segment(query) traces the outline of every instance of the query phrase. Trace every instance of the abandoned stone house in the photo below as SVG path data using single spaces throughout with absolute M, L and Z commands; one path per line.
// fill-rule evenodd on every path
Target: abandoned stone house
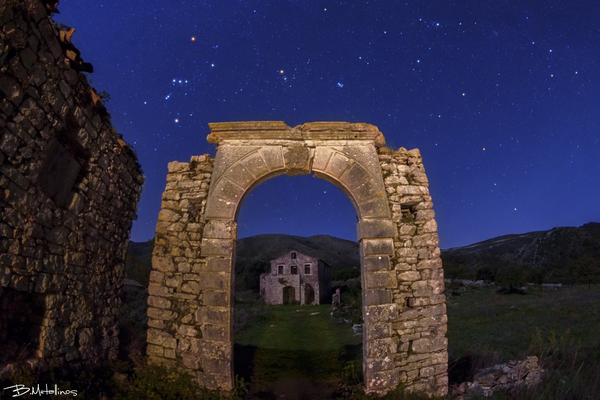
M 331 301 L 331 267 L 323 261 L 306 255 L 293 250 L 282 256 L 271 261 L 271 270 L 269 274 L 262 274 L 260 281 L 260 292 L 266 304 L 286 304 L 296 302 L 305 305 L 326 303 Z
M 0 189 L 0 379 L 17 361 L 39 366 L 68 364 L 75 365 L 95 364 L 118 354 L 120 296 L 128 241 L 144 178 L 135 154 L 111 125 L 110 118 L 99 96 L 89 84 L 81 71 L 91 72 L 91 65 L 83 62 L 79 53 L 70 42 L 74 29 L 53 22 L 50 18 L 56 3 L 33 0 L 0 3 Z

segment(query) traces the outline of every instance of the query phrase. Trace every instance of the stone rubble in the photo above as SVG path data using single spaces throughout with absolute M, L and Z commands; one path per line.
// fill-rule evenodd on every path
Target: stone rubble
M 474 377 L 473 382 L 464 382 L 452 390 L 451 393 L 457 400 L 466 400 L 474 396 L 491 397 L 495 391 L 510 391 L 523 386 L 534 386 L 541 382 L 545 372 L 538 364 L 538 358 L 535 356 L 531 356 L 522 361 L 509 361 L 508 363 L 496 365 L 490 368 L 480 370 Z

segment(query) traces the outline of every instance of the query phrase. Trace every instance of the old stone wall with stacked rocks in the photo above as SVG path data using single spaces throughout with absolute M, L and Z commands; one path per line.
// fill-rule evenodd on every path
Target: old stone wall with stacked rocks
M 409 390 L 443 395 L 447 393 L 446 311 L 437 231 L 427 180 L 418 150 L 392 152 L 384 147 L 385 138 L 374 125 L 339 122 L 312 122 L 292 128 L 279 121 L 253 121 L 209 124 L 211 129 L 208 141 L 219 146 L 214 161 L 207 156 L 195 157 L 188 163 L 171 162 L 158 223 L 149 301 L 148 354 L 151 362 L 179 367 L 193 375 L 202 386 L 229 390 L 233 388 L 233 339 L 232 334 L 233 276 L 237 230 L 237 214 L 243 200 L 255 186 L 278 175 L 312 174 L 339 187 L 353 203 L 358 217 L 357 234 L 360 249 L 364 328 L 363 341 L 363 366 L 365 391 L 383 395 L 402 383 Z
M 426 175 L 419 150 L 415 149 L 408 151 L 403 147 L 396 151 L 380 151 L 379 158 L 393 221 L 397 226 L 398 235 L 394 240 L 394 253 L 390 261 L 393 272 L 390 276 L 391 282 L 393 303 L 397 305 L 397 313 L 392 324 L 393 339 L 390 345 L 394 350 L 393 362 L 399 372 L 399 381 L 404 384 L 413 391 L 425 391 L 441 395 L 446 394 L 448 385 L 447 372 L 447 318 L 445 302 L 443 272 L 438 243 L 437 226 Z
M 73 365 L 94 364 L 116 355 L 118 350 L 118 316 L 127 245 L 143 182 L 143 175 L 134 153 L 114 129 L 99 95 L 90 87 L 81 71 L 91 71 L 91 65 L 84 62 L 70 40 L 73 29 L 53 22 L 50 17 L 57 3 L 35 0 L 0 2 L 0 262 L 0 371 L 7 372 L 16 362 L 26 360 L 32 364 L 59 365 L 66 363 Z
M 162 199 L 162 209 L 159 214 L 152 264 L 153 268 L 150 277 L 148 304 L 149 328 L 147 337 L 149 362 L 175 367 L 179 366 L 194 374 L 202 386 L 214 388 L 221 387 L 227 383 L 213 381 L 202 370 L 222 366 L 233 357 L 231 350 L 222 344 L 222 340 L 231 338 L 228 313 L 232 305 L 230 298 L 232 287 L 230 283 L 231 277 L 226 264 L 210 263 L 201 254 L 202 241 L 207 222 L 204 217 L 214 160 L 205 155 L 192 157 L 189 163 L 171 162 L 168 166 L 167 184 Z M 230 376 L 229 372 L 225 371 L 221 375 Z M 231 231 L 230 236 L 237 234 Z

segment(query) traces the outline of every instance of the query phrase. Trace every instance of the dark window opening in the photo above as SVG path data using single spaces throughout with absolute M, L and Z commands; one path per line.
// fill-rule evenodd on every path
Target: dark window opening
M 278 268 L 278 274 L 283 274 L 284 272 L 284 267 L 283 265 L 279 265 Z
M 82 181 L 87 171 L 90 154 L 84 147 L 80 145 L 76 139 L 64 132 L 61 132 L 54 138 L 49 141 L 44 162 L 37 180 L 37 184 L 43 193 L 50 198 L 60 207 L 67 207 L 71 197 L 71 193 L 76 184 Z
M 403 204 L 402 206 L 401 204 L 402 221 L 403 223 L 414 224 L 416 218 L 416 214 L 415 205 Z
M 296 259 L 296 254 L 297 253 L 293 252 L 291 254 L 291 259 Z
M 296 266 L 291 266 L 291 270 L 290 273 L 294 275 L 298 274 L 298 267 Z
M 304 274 L 306 275 L 310 275 L 311 273 L 310 264 L 305 264 L 304 267 Z

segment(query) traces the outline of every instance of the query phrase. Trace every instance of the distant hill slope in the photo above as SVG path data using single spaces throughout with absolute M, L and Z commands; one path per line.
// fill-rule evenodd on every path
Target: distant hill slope
M 334 270 L 343 269 L 360 268 L 358 243 L 325 235 L 319 235 L 308 237 L 293 236 L 282 234 L 264 234 L 246 238 L 238 239 L 236 249 L 236 286 L 238 290 L 244 290 L 248 288 L 258 288 L 258 281 L 260 273 L 267 272 L 270 265 L 270 261 L 292 250 L 296 250 L 301 253 L 321 259 L 330 265 Z M 125 276 L 148 287 L 154 239 L 146 242 L 129 242 Z
M 238 240 L 236 250 L 236 263 L 242 263 L 248 260 L 256 257 L 260 257 L 267 261 L 277 258 L 292 250 L 296 250 L 301 253 L 321 259 L 330 265 L 334 269 L 342 269 L 360 267 L 359 252 L 358 243 L 333 237 L 328 235 L 319 235 L 308 237 L 293 236 L 282 234 L 262 234 Z
M 559 227 L 546 231 L 539 231 L 522 234 L 508 235 L 487 240 L 467 246 L 443 250 L 442 255 L 446 275 L 452 277 L 457 274 L 461 277 L 476 278 L 489 276 L 490 271 L 501 269 L 511 265 L 531 268 L 539 279 L 547 281 L 560 281 L 567 284 L 579 279 L 587 279 L 593 274 L 596 281 L 600 272 L 600 223 L 591 222 L 580 227 Z
M 600 223 L 591 222 L 580 227 L 560 227 L 549 230 L 501 236 L 467 246 L 442 250 L 443 263 L 446 277 L 455 278 L 484 279 L 492 280 L 504 270 L 517 266 L 524 273 L 529 274 L 524 280 L 568 283 L 579 280 L 600 280 Z M 271 260 L 293 250 L 324 260 L 335 270 L 360 268 L 358 243 L 325 235 L 304 237 L 281 234 L 264 234 L 237 240 L 236 252 L 236 289 L 240 290 L 257 287 L 260 273 L 268 271 Z M 151 267 L 151 258 L 154 240 L 142 243 L 130 242 L 125 277 L 133 279 L 147 286 Z

